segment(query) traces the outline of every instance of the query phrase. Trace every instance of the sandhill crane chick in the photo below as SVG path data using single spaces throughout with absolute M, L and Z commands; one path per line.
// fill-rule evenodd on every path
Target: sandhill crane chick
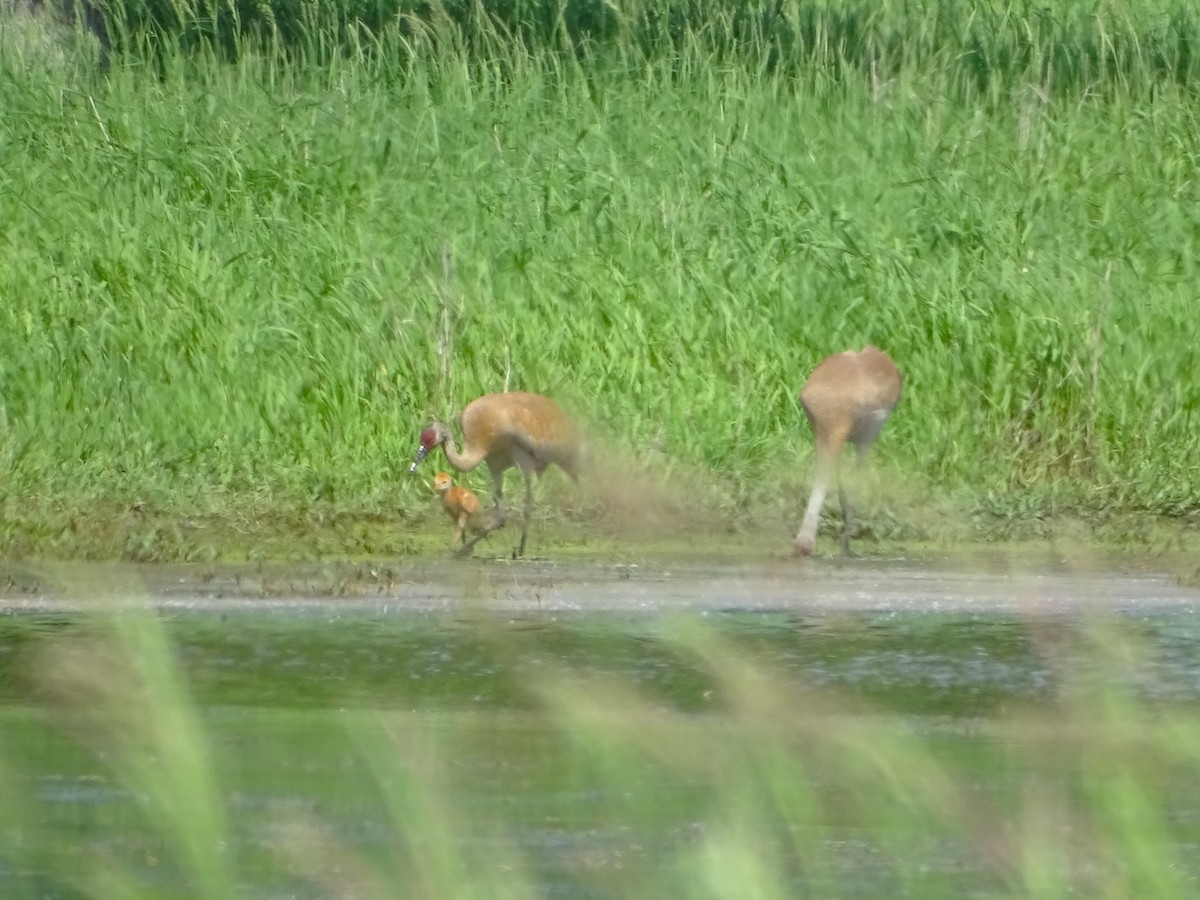
M 453 485 L 451 477 L 447 472 L 438 472 L 434 479 L 434 492 L 440 496 L 443 508 L 457 528 L 451 542 L 451 549 L 458 549 L 460 542 L 463 553 L 468 549 L 465 534 L 466 530 L 479 531 L 482 527 L 479 521 L 482 507 L 476 495 L 468 489 Z
M 503 525 L 506 517 L 502 505 L 503 477 L 508 468 L 519 468 L 525 480 L 524 514 L 520 541 L 512 556 L 517 558 L 523 555 L 533 508 L 533 476 L 542 474 L 549 465 L 556 464 L 576 480 L 582 462 L 584 449 L 580 429 L 555 401 L 542 395 L 523 392 L 508 392 L 480 396 L 465 407 L 459 419 L 465 446 L 460 454 L 448 426 L 437 421 L 421 432 L 419 446 L 409 472 L 415 472 L 422 459 L 433 449 L 440 446 L 451 465 L 462 473 L 472 471 L 482 462 L 486 462 L 494 484 L 495 508 L 491 522 L 465 549 Z
M 840 474 L 840 456 L 847 441 L 855 446 L 857 466 L 861 467 L 868 451 L 901 398 L 903 379 L 899 369 L 885 352 L 874 346 L 867 346 L 861 351 L 849 351 L 829 356 L 818 365 L 801 390 L 799 400 L 814 431 L 816 447 L 816 469 L 813 486 L 801 526 L 795 539 L 794 547 L 796 555 L 809 556 L 814 548 L 821 510 L 830 486 L 837 482 L 843 517 L 841 551 L 848 554 L 852 523 L 852 509 Z

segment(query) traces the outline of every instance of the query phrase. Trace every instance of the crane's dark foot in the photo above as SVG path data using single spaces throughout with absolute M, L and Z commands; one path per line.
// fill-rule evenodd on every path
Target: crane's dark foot
M 519 544 L 514 549 L 512 555 L 512 559 L 516 560 L 524 556 L 526 545 L 526 535 L 523 531 Z
M 476 544 L 491 532 L 485 532 L 480 534 L 468 542 L 466 542 L 458 549 L 454 553 L 455 558 L 463 558 L 471 555 Z
M 860 534 L 860 530 L 857 526 L 844 530 L 840 538 L 839 543 L 840 549 L 842 556 L 849 558 L 857 558 L 861 555 L 851 549 L 851 538 L 857 538 Z

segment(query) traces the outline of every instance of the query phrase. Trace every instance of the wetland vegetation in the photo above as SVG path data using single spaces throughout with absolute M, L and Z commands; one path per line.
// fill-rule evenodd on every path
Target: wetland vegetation
M 955 613 L 817 609 L 801 592 L 825 561 L 801 569 L 762 551 L 789 548 L 811 478 L 812 441 L 795 393 L 823 355 L 869 342 L 885 347 L 906 374 L 905 397 L 874 450 L 867 492 L 875 548 L 938 540 L 1107 536 L 1144 547 L 1191 539 L 1200 505 L 1197 349 L 1199 13 L 1181 0 L 1095 3 L 908 0 L 373 2 L 102 2 L 105 47 L 13 2 L 0 7 L 0 556 L 34 561 L 10 578 L 0 624 L 0 890 L 7 897 L 446 897 L 827 895 L 1193 897 L 1200 874 L 1199 679 L 1195 606 L 1094 618 L 958 608 Z M 395 571 L 442 551 L 449 536 L 427 479 L 406 477 L 419 429 L 482 393 L 508 388 L 552 394 L 587 422 L 601 467 L 578 494 L 550 478 L 531 545 L 567 557 L 614 549 L 628 572 L 660 542 L 750 550 L 754 566 L 786 565 L 789 608 L 750 610 L 736 582 L 725 605 L 694 616 L 628 608 L 599 615 L 487 609 L 471 603 L 480 582 L 515 579 L 495 561 L 456 565 L 453 608 L 371 610 L 339 600 L 390 592 Z M 148 561 L 317 560 L 324 599 L 272 612 L 268 601 L 293 588 L 288 564 L 255 572 L 264 604 L 143 613 L 136 585 L 44 561 L 51 557 Z M 37 607 L 70 579 L 86 610 Z M 324 571 L 322 559 L 406 558 Z
M 762 528 L 784 540 L 796 528 L 811 475 L 811 435 L 794 398 L 806 375 L 825 353 L 870 342 L 886 347 L 907 375 L 906 396 L 873 453 L 875 535 L 910 540 L 1048 534 L 1069 518 L 1142 542 L 1158 527 L 1194 527 L 1200 491 L 1197 358 L 1197 13 L 1186 3 L 878 3 L 319 4 L 356 28 L 287 17 L 283 4 L 110 4 L 112 55 L 101 71 L 92 52 L 4 6 L 0 66 L 0 464 L 4 485 L 0 541 L 7 555 L 196 560 L 267 552 L 301 556 L 416 552 L 441 540 L 431 486 L 402 472 L 420 428 L 481 393 L 508 387 L 551 393 L 587 420 L 607 468 L 580 497 L 547 480 L 570 535 L 619 534 L 632 522 L 658 522 L 662 533 Z

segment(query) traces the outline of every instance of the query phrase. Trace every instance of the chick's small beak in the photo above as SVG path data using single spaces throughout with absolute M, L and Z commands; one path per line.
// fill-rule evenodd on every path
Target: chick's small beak
M 415 473 L 420 463 L 428 453 L 428 448 L 423 444 L 419 446 L 414 459 L 410 467 L 410 474 Z

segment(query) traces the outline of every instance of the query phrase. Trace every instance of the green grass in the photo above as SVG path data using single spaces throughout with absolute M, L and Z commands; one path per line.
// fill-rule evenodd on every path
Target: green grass
M 275 528 L 303 533 L 344 515 L 399 527 L 369 548 L 397 552 L 432 505 L 427 483 L 404 475 L 417 433 L 431 415 L 450 416 L 475 394 L 510 387 L 554 394 L 580 413 L 619 478 L 712 526 L 795 527 L 809 478 L 810 436 L 794 395 L 824 354 L 874 341 L 895 356 L 907 378 L 905 399 L 876 448 L 882 533 L 900 537 L 958 535 L 1061 515 L 1194 518 L 1200 496 L 1200 382 L 1185 375 L 1196 367 L 1197 203 L 1195 81 L 1183 39 L 1191 14 L 1166 6 L 1135 15 L 1118 3 L 1080 21 L 1115 45 L 1142 49 L 1057 81 L 1051 56 L 1005 50 L 1020 33 L 1090 59 L 1085 38 L 1013 7 L 995 7 L 993 55 L 957 52 L 978 21 L 915 16 L 887 3 L 873 20 L 909 50 L 871 70 L 833 49 L 810 66 L 781 67 L 770 40 L 723 42 L 719 18 L 709 31 L 672 32 L 672 46 L 616 42 L 583 56 L 501 39 L 485 28 L 466 46 L 450 31 L 382 32 L 317 64 L 248 43 L 231 63 L 201 51 L 118 57 L 105 76 L 91 70 L 83 52 L 52 57 L 6 29 L 0 67 L 0 462 L 0 544 L 10 554 L 185 557 L 219 553 Z M 602 477 L 573 509 L 584 528 L 622 486 Z

